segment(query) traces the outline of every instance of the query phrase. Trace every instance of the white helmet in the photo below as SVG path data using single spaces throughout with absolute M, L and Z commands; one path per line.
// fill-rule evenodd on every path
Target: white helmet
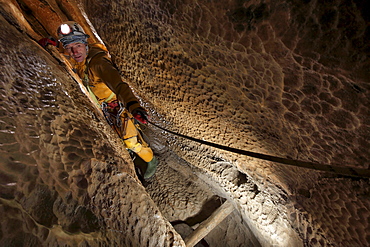
M 61 24 L 57 31 L 59 40 L 63 45 L 65 48 L 68 44 L 80 42 L 79 43 L 87 44 L 87 38 L 89 38 L 89 35 L 87 35 L 81 26 L 77 23 L 73 21 L 68 21 Z

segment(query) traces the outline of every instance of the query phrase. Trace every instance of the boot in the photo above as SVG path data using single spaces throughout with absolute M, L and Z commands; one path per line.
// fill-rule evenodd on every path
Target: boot
M 155 174 L 157 167 L 158 163 L 159 163 L 157 158 L 154 155 L 153 158 L 150 162 L 147 162 L 147 168 L 143 177 L 144 177 L 145 180 L 149 179 Z

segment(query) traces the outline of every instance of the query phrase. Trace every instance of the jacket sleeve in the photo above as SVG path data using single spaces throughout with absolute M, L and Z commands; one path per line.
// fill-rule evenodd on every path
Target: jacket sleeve
M 116 94 L 118 99 L 125 104 L 126 107 L 131 113 L 135 108 L 140 107 L 138 100 L 133 93 L 131 89 L 127 83 L 123 81 L 119 72 L 113 65 L 111 61 L 105 56 L 99 56 L 92 60 L 96 61 L 92 61 L 91 67 L 99 78 Z

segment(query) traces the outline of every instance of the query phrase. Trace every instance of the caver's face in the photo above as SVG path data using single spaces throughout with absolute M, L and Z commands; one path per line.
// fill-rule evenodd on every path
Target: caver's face
M 87 52 L 86 45 L 82 43 L 74 43 L 70 44 L 65 47 L 65 51 L 77 62 L 82 62 L 87 56 Z

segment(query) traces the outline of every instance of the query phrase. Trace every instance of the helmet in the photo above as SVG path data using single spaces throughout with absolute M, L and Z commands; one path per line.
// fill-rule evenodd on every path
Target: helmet
M 80 43 L 87 44 L 87 38 L 89 38 L 89 34 L 88 36 L 83 29 L 78 23 L 72 21 L 68 21 L 61 24 L 57 31 L 58 36 L 59 40 L 63 45 L 65 48 L 68 44 L 80 42 Z

